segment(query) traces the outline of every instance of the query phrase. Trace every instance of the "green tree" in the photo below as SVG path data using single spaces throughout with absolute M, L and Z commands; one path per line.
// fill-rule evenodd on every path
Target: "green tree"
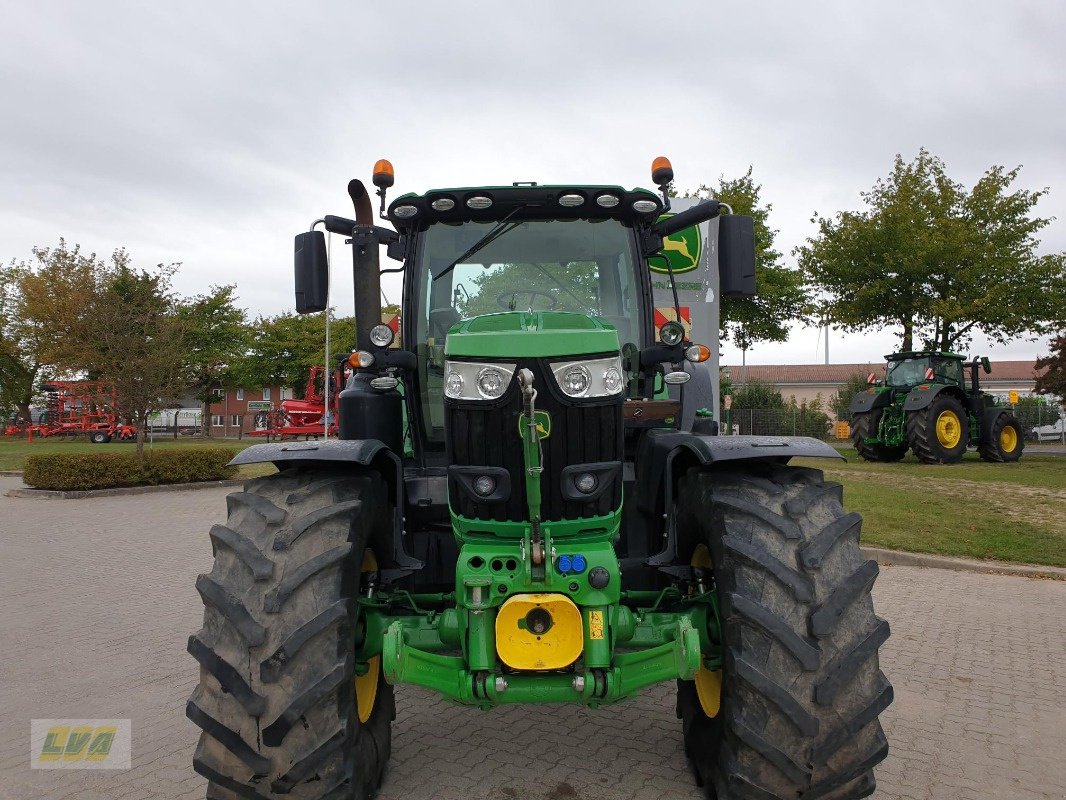
M 273 317 L 258 317 L 253 324 L 245 354 L 234 362 L 223 380 L 228 385 L 249 388 L 277 385 L 290 387 L 300 396 L 306 384 L 310 367 L 323 364 L 325 347 L 325 314 L 300 315 L 286 313 Z M 331 318 L 330 336 L 332 349 L 336 354 L 350 352 L 355 338 L 354 317 Z
M 41 382 L 56 377 L 57 369 L 79 370 L 81 366 L 78 355 L 84 342 L 82 326 L 92 299 L 104 274 L 115 270 L 122 257 L 121 251 L 113 254 L 110 264 L 106 264 L 94 254 L 83 254 L 76 243 L 72 248 L 62 238 L 55 248 L 34 247 L 31 261 L 14 261 L 0 269 L 0 409 L 14 409 L 25 419 L 30 419 L 30 406 Z
M 178 313 L 187 325 L 186 333 L 192 370 L 193 390 L 202 407 L 202 434 L 208 436 L 211 432 L 209 406 L 213 399 L 212 392 L 220 383 L 227 370 L 244 356 L 250 336 L 245 311 L 236 305 L 235 285 L 213 286 L 210 292 L 178 303 Z
M 1060 330 L 1066 319 L 1066 255 L 1039 255 L 1037 234 L 1051 220 L 1033 215 L 1035 205 L 1048 190 L 1011 189 L 1021 170 L 991 166 L 970 190 L 949 177 L 943 162 L 923 149 L 910 164 L 897 155 L 891 174 L 860 195 L 866 207 L 858 212 L 840 212 L 833 218 L 813 217 L 819 233 L 794 251 L 812 286 L 824 297 L 822 311 L 834 325 L 857 331 L 899 326 L 903 350 L 913 350 L 917 340 L 927 347 L 943 350 L 961 349 L 978 330 L 997 342 Z
M 117 251 L 114 258 L 116 270 L 104 278 L 95 294 L 88 299 L 87 310 L 74 333 L 80 337 L 81 346 L 73 350 L 73 362 L 97 378 L 115 386 L 119 415 L 133 420 L 137 428 L 137 454 L 143 458 L 143 442 L 149 416 L 172 406 L 194 380 L 191 321 L 181 315 L 178 301 L 171 289 L 171 278 L 179 265 L 158 265 L 154 271 L 133 269 L 126 251 Z
M 1038 377 L 1035 388 L 1038 393 L 1056 395 L 1061 401 L 1066 402 L 1066 332 L 1053 338 L 1050 347 L 1049 355 L 1037 359 L 1036 366 L 1037 370 L 1046 369 L 1045 373 Z
M 786 409 L 787 405 L 781 393 L 775 385 L 755 378 L 751 378 L 743 383 L 734 385 L 733 394 L 733 409 L 778 410 Z
M 684 197 L 713 198 L 730 205 L 734 213 L 753 217 L 755 230 L 756 277 L 757 296 L 753 298 L 721 298 L 721 338 L 733 341 L 744 352 L 760 341 L 787 341 L 790 321 L 810 322 L 810 297 L 801 273 L 784 265 L 781 253 L 775 249 L 775 239 L 778 232 L 769 226 L 769 216 L 773 208 L 772 204 L 763 202 L 761 195 L 762 187 L 753 180 L 753 170 L 750 166 L 745 174 L 733 179 L 721 177 L 714 186 L 702 185 L 694 191 L 685 193 Z
M 849 376 L 844 384 L 838 388 L 831 401 L 832 410 L 838 420 L 848 420 L 850 416 L 850 407 L 855 395 L 865 391 L 868 387 L 868 373 L 856 373 Z

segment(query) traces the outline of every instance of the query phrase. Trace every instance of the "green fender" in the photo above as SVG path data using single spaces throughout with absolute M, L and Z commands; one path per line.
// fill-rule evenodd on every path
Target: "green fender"
M 924 384 L 922 386 L 912 389 L 906 398 L 904 405 L 904 412 L 917 411 L 926 408 L 939 396 L 945 393 L 962 403 L 965 408 L 966 400 L 957 387 L 943 384 Z

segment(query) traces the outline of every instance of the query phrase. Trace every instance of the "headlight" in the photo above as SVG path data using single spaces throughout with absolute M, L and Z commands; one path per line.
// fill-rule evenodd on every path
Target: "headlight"
M 446 376 L 444 393 L 449 399 L 464 400 L 494 400 L 503 396 L 510 385 L 516 367 L 515 363 L 505 364 L 477 362 L 455 361 L 447 360 L 444 370 Z
M 557 383 L 566 396 L 589 398 L 610 396 L 620 394 L 624 385 L 621 366 L 621 360 L 618 355 L 606 358 L 576 361 L 554 362 L 550 365 Z

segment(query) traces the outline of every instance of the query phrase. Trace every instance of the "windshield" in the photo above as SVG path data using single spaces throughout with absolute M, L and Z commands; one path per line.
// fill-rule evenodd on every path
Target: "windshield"
M 499 224 L 491 221 L 433 225 L 421 235 L 416 276 L 418 283 L 417 349 L 427 441 L 443 444 L 443 348 L 448 329 L 459 321 L 481 315 L 517 310 L 577 312 L 601 317 L 617 327 L 620 343 L 639 343 L 642 320 L 631 230 L 616 220 L 537 220 L 509 224 L 475 253 L 448 268 Z
M 963 381 L 962 364 L 958 358 L 922 357 L 920 358 L 910 358 L 889 362 L 887 369 L 887 385 L 902 387 L 912 386 L 929 381 L 961 385 Z

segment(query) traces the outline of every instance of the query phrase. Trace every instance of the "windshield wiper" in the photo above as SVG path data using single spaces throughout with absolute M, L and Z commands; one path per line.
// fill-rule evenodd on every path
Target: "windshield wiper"
M 434 282 L 453 270 L 456 266 L 494 241 L 520 225 L 521 223 L 512 223 L 508 224 L 508 220 L 525 207 L 525 205 L 519 205 L 504 217 L 491 229 L 468 249 L 433 277 Z

